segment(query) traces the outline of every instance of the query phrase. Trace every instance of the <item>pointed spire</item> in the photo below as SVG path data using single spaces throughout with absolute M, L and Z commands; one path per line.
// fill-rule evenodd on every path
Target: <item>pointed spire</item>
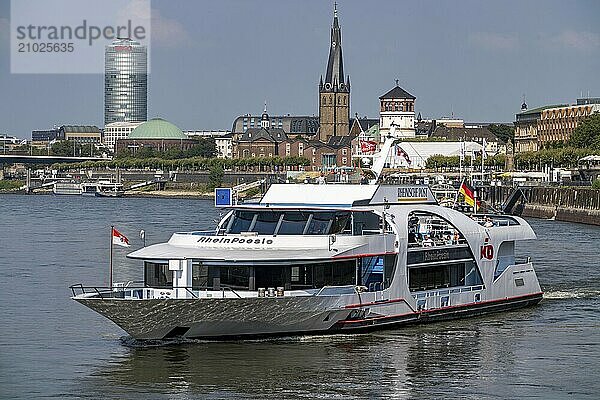
M 341 42 L 342 42 L 341 33 L 341 29 L 339 25 L 337 10 L 337 2 L 334 5 L 334 16 L 331 31 L 330 49 L 326 73 L 324 83 L 325 90 L 332 90 L 337 91 L 340 86 L 347 86 L 345 85 L 339 85 L 344 83 L 344 77 L 343 62 Z M 342 91 L 346 91 L 347 89 L 343 87 Z
M 264 105 L 264 109 L 263 113 L 261 117 L 261 128 L 269 129 L 270 127 L 270 122 L 269 117 L 267 111 L 267 102 L 265 101 Z

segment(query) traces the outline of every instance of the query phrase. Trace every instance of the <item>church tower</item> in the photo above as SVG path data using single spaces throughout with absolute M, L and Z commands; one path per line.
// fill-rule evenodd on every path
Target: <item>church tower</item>
M 338 20 L 337 11 L 337 7 L 334 3 L 334 17 L 331 32 L 331 39 L 329 56 L 325 78 L 321 77 L 319 85 L 319 141 L 327 142 L 331 136 L 347 136 L 349 132 L 350 104 L 350 82 L 349 75 L 345 80 L 344 75 L 341 41 L 341 31 Z

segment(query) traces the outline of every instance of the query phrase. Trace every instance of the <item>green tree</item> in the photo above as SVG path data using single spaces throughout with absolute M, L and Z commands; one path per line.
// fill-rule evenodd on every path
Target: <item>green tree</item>
M 220 166 L 214 165 L 210 170 L 209 176 L 208 178 L 209 182 L 208 183 L 208 188 L 213 189 L 222 185 L 223 181 L 224 173 L 223 168 Z
M 158 156 L 157 151 L 150 147 L 142 147 L 136 151 L 135 156 L 137 158 L 141 158 L 145 159 L 157 157 Z
M 568 143 L 571 146 L 578 148 L 590 148 L 596 150 L 600 150 L 600 113 L 594 113 L 594 114 L 585 119 L 575 130 L 571 136 Z
M 80 144 L 72 140 L 65 140 L 54 143 L 51 148 L 51 153 L 56 156 L 80 156 L 82 153 L 82 148 Z
M 185 153 L 185 157 L 198 157 L 211 158 L 216 157 L 217 151 L 215 142 L 214 138 L 200 138 L 196 140 L 198 143 L 189 149 Z
M 493 134 L 501 140 L 506 143 L 514 141 L 514 128 L 510 126 L 503 124 L 492 124 L 487 127 Z
M 122 159 L 132 157 L 132 153 L 130 149 L 128 148 L 123 148 L 116 153 L 115 158 L 120 159 Z

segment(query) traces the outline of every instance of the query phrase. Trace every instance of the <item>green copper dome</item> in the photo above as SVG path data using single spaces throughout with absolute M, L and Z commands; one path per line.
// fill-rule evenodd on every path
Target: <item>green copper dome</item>
M 155 118 L 143 123 L 137 127 L 128 135 L 127 139 L 187 139 L 187 137 L 178 127 L 171 123 L 160 118 Z

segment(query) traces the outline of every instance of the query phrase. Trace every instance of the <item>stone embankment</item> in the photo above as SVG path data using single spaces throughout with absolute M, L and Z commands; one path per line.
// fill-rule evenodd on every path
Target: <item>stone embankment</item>
M 526 217 L 531 217 L 589 224 L 600 225 L 600 190 L 588 188 L 551 188 L 537 187 L 531 189 L 528 195 L 527 202 L 524 208 L 522 215 Z

